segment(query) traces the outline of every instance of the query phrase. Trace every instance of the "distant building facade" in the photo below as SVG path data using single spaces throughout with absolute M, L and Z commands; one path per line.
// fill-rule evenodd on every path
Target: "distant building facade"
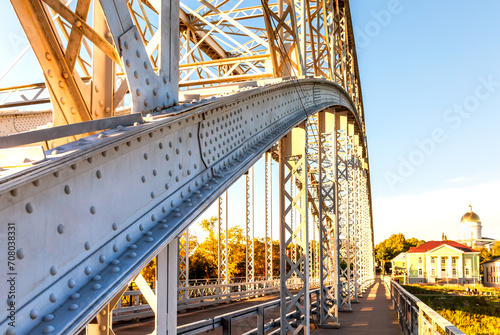
M 484 286 L 489 287 L 500 287 L 500 256 L 489 261 L 484 263 L 483 265 L 484 283 L 483 281 Z
M 417 283 L 448 283 L 471 284 L 480 282 L 479 263 L 479 251 L 458 242 L 445 240 L 447 241 L 429 241 L 417 247 L 412 248 L 406 253 L 407 263 L 408 284 Z
M 472 206 L 469 205 L 470 210 L 463 215 L 461 219 L 460 226 L 460 239 L 455 240 L 471 248 L 486 248 L 490 250 L 497 240 L 490 238 L 482 236 L 482 225 L 480 217 L 472 211 Z
M 391 260 L 392 269 L 392 273 L 393 275 L 402 274 L 406 271 L 407 260 L 405 251 L 401 253 L 396 256 L 396 257 Z

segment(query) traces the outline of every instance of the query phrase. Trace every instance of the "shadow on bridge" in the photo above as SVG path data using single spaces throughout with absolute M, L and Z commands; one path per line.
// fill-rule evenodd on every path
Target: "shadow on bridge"
M 350 335 L 365 334 L 401 335 L 402 331 L 397 319 L 396 313 L 393 308 L 389 291 L 385 286 L 380 277 L 377 277 L 375 283 L 367 292 L 363 298 L 360 298 L 358 304 L 352 304 L 352 313 L 339 313 L 340 329 L 317 329 L 312 332 L 315 335 L 333 334 L 338 335 L 348 334 Z

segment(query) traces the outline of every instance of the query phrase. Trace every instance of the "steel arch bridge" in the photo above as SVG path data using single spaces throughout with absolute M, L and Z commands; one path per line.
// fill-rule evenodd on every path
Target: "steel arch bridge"
M 3 159 L 0 174 L 0 196 L 2 263 L 10 265 L 5 275 L 14 293 L 0 313 L 1 334 L 69 334 L 86 328 L 88 334 L 113 334 L 111 311 L 130 282 L 134 280 L 155 313 L 156 334 L 175 334 L 178 290 L 187 284 L 186 259 L 179 259 L 179 237 L 210 204 L 219 200 L 219 232 L 227 222 L 224 193 L 239 177 L 246 177 L 247 280 L 254 283 L 253 240 L 248 237 L 253 230 L 252 166 L 265 155 L 266 233 L 266 275 L 272 278 L 270 226 L 270 161 L 279 165 L 279 205 L 280 257 L 281 333 L 310 332 L 310 286 L 313 271 L 319 278 L 319 320 L 322 327 L 339 327 L 338 311 L 347 311 L 374 279 L 373 229 L 368 154 L 361 89 L 348 1 L 334 0 L 260 2 L 227 0 L 204 1 L 148 0 L 10 0 L 43 73 L 44 82 L 0 88 L 1 108 L 15 109 L 2 115 L 1 123 L 8 135 L 0 138 Z M 228 284 L 227 233 L 219 234 L 219 283 Z M 47 122 L 47 112 L 22 112 L 17 109 L 50 103 L 51 127 L 16 134 L 20 124 L 29 129 Z M 156 256 L 157 260 L 156 292 L 152 291 L 139 273 Z M 311 232 L 318 232 L 319 261 L 313 261 L 311 240 Z M 290 290 L 291 281 L 298 285 L 299 290 Z

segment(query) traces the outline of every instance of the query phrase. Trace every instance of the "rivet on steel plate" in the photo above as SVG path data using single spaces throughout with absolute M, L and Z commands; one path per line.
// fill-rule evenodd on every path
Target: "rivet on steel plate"
M 34 320 L 35 319 L 39 316 L 37 315 L 39 315 L 37 310 L 36 309 L 32 309 L 30 312 L 30 318 Z
M 43 333 L 46 334 L 52 333 L 55 329 L 53 326 L 47 326 L 43 329 Z
M 21 248 L 17 250 L 16 254 L 18 259 L 23 259 L 25 256 L 25 252 L 23 248 Z

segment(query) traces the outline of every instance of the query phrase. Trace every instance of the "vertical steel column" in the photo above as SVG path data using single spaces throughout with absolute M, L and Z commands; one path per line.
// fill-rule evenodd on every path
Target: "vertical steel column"
M 308 169 L 307 173 L 308 183 L 308 201 L 310 206 L 307 214 L 309 222 L 309 236 L 310 240 L 309 249 L 309 277 L 311 285 L 316 285 L 317 274 L 316 269 L 317 262 L 316 259 L 316 228 L 319 204 L 319 174 L 318 170 L 319 162 L 318 145 L 319 147 L 318 122 L 318 114 L 308 117 L 306 124 L 306 135 L 308 144 L 307 161 L 307 165 Z
M 314 285 L 315 277 L 315 258 L 314 260 L 315 252 L 314 244 L 315 240 L 315 230 L 314 228 L 316 223 L 315 216 L 312 215 L 310 211 L 307 213 L 308 217 L 308 225 L 309 233 L 308 233 L 310 238 L 309 243 L 309 256 L 308 254 L 309 260 L 309 278 L 310 282 Z
M 309 335 L 310 313 L 308 249 L 309 245 L 308 234 L 307 163 L 307 136 L 305 136 L 305 124 L 293 130 L 279 142 L 280 214 L 280 266 L 281 334 L 286 334 L 290 331 L 293 335 L 302 332 Z M 294 294 L 288 289 L 287 282 L 295 272 L 302 285 L 300 291 Z M 287 249 L 292 245 L 292 241 L 296 241 L 300 254 L 296 263 L 292 261 Z M 302 219 L 300 223 L 295 229 L 291 229 L 291 213 L 294 209 L 298 211 Z M 292 183 L 292 176 L 296 177 L 293 185 L 299 189 L 295 198 L 287 191 Z M 286 315 L 295 310 L 295 314 L 289 320 Z
M 348 266 L 350 270 L 349 283 L 350 281 L 350 296 L 351 302 L 358 302 L 357 292 L 357 256 L 356 233 L 356 200 L 357 202 L 356 193 L 356 187 L 357 183 L 356 178 L 356 158 L 355 133 L 354 122 L 349 120 L 347 128 L 347 164 L 348 206 L 347 210 L 348 214 L 348 247 L 349 251 Z
M 336 139 L 336 194 L 337 208 L 336 217 L 338 229 L 337 240 L 339 263 L 339 284 L 338 295 L 339 311 L 351 311 L 350 276 L 351 275 L 350 266 L 349 219 L 349 213 L 348 164 L 349 151 L 348 138 L 347 113 L 336 113 L 335 121 Z
M 150 2 L 159 16 L 159 25 L 158 68 L 158 74 L 156 73 L 141 37 L 140 27 L 135 25 L 127 6 L 128 1 L 114 0 L 100 0 L 109 27 L 115 44 L 118 48 L 123 65 L 122 68 L 126 75 L 132 104 L 132 108 L 134 113 L 159 109 L 178 104 L 179 72 L 179 0 L 166 0 Z
M 273 262 L 272 219 L 272 158 L 270 152 L 266 152 L 265 155 L 265 271 L 266 281 L 270 281 L 273 280 Z
M 94 43 L 92 53 L 92 79 L 91 110 L 92 118 L 95 119 L 114 116 L 114 103 L 115 75 L 115 63 L 99 48 Z M 99 1 L 94 1 L 93 6 L 93 13 L 94 27 L 95 31 L 103 36 L 109 44 L 113 42 L 105 17 Z
M 226 191 L 218 200 L 218 285 L 224 285 L 228 284 L 229 279 L 228 272 L 228 208 L 227 204 L 228 200 L 228 192 Z M 218 289 L 220 294 L 227 294 L 227 286 L 222 289 Z
M 325 111 L 318 115 L 319 151 L 319 208 L 319 247 L 320 267 L 319 271 L 320 283 L 320 315 L 319 326 L 323 328 L 339 328 L 338 311 L 338 285 L 339 281 L 338 260 L 339 260 L 337 243 L 338 239 L 338 229 L 335 215 L 336 201 L 336 186 L 335 182 L 336 170 L 336 156 L 335 146 L 336 142 L 335 131 L 335 116 L 334 112 Z
M 298 41 L 297 45 L 299 58 L 299 66 L 297 75 L 302 76 L 307 75 L 307 65 L 306 67 L 307 59 L 307 53 L 306 49 L 307 45 L 307 29 L 308 25 L 307 23 L 309 19 L 309 14 L 306 10 L 306 0 L 301 0 L 297 1 L 292 1 L 296 9 L 296 20 L 298 20 L 297 24 Z
M 246 207 L 246 227 L 245 231 L 246 237 L 246 282 L 250 283 L 255 281 L 254 272 L 254 169 L 253 167 L 248 171 L 247 170 L 245 178 L 246 184 L 246 195 L 245 199 Z M 247 290 L 253 290 L 253 284 L 247 285 Z
M 179 275 L 178 280 L 180 288 L 187 288 L 189 285 L 189 228 L 187 228 L 178 240 L 178 260 L 179 264 L 178 275 Z M 178 299 L 183 300 L 189 298 L 189 293 L 187 290 L 179 291 Z
M 294 232 L 294 227 L 297 227 L 296 222 L 297 212 L 295 208 L 296 207 L 292 207 L 290 213 L 290 230 Z M 290 244 L 291 258 L 292 263 L 296 264 L 297 260 L 297 249 L 294 241 L 293 238 Z M 289 193 L 291 198 L 294 199 L 295 197 L 294 193 L 296 185 L 295 180 L 293 174 L 290 178 L 290 182 L 289 186 L 290 190 Z M 295 284 L 295 279 L 298 275 L 296 273 L 292 273 L 292 276 L 291 276 L 293 284 Z M 300 203 L 299 206 L 300 208 Z
M 155 323 L 155 335 L 174 335 L 177 331 L 177 303 L 178 297 L 177 293 L 178 283 L 178 240 L 174 239 L 157 255 L 156 278 L 156 300 Z
M 355 231 L 355 240 L 354 240 L 356 256 L 356 263 L 355 267 L 356 271 L 355 276 L 355 293 L 357 300 L 362 294 L 363 272 L 364 253 L 363 238 L 364 229 L 363 231 L 362 210 L 362 206 L 361 202 L 362 198 L 362 186 L 361 165 L 362 149 L 359 142 L 359 136 L 357 133 L 354 137 L 354 164 L 355 172 L 354 170 L 355 180 L 355 223 L 354 227 Z
M 159 51 L 160 66 L 158 76 L 162 78 L 163 83 L 166 87 L 166 92 L 163 107 L 178 104 L 179 78 L 179 61 L 180 57 L 179 44 L 179 24 L 180 0 L 161 0 L 161 9 L 159 17 L 161 35 L 158 49 Z

